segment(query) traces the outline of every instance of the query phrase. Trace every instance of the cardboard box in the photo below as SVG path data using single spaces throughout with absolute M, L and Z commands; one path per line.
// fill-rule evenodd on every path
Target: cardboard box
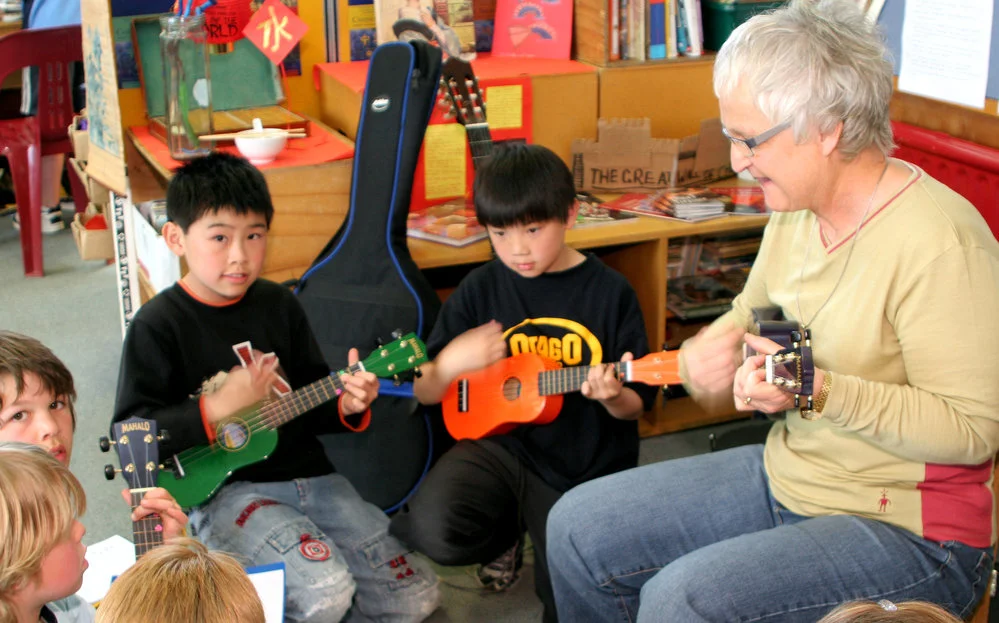
M 76 158 L 70 158 L 70 164 L 83 185 L 90 203 L 100 206 L 105 206 L 110 204 L 110 194 L 108 189 L 87 174 L 83 162 Z
M 80 129 L 80 122 L 86 120 L 86 115 L 75 115 L 72 121 L 68 128 L 68 134 L 73 147 L 75 160 L 82 162 L 86 162 L 88 157 L 89 147 L 89 134 L 87 129 Z
M 730 143 L 722 133 L 720 119 L 702 120 L 699 133 L 682 138 L 652 138 L 650 118 L 635 119 L 600 119 L 598 125 L 598 140 L 580 139 L 573 142 L 574 174 L 577 189 L 598 192 L 650 192 L 658 189 L 682 186 L 701 186 L 734 175 L 730 162 Z
M 136 259 L 138 264 L 139 271 L 145 278 L 151 288 L 153 294 L 157 293 L 170 286 L 180 279 L 182 275 L 182 268 L 180 258 L 173 253 L 167 246 L 162 236 L 146 217 L 141 206 L 132 206 L 132 229 L 134 237 Z
M 577 138 L 595 138 L 597 130 L 598 81 L 596 68 L 570 60 L 495 57 L 481 54 L 473 61 L 472 66 L 478 80 L 530 77 L 532 97 L 531 111 L 533 143 L 543 145 L 551 149 L 570 165 L 572 141 Z M 352 140 L 356 140 L 359 117 L 367 75 L 368 61 L 316 64 L 313 76 L 320 89 L 321 118 L 324 123 L 340 131 Z
M 114 258 L 114 241 L 112 232 L 110 228 L 98 229 L 87 229 L 85 224 L 99 212 L 97 206 L 90 204 L 84 214 L 76 213 L 71 224 L 72 231 L 81 259 L 86 260 L 109 260 Z

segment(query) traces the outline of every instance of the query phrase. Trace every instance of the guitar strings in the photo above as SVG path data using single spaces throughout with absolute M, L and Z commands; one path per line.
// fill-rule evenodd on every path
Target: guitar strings
M 337 391 L 343 393 L 344 387 L 338 373 L 318 380 L 297 390 L 291 394 L 276 401 L 265 404 L 255 411 L 253 415 L 243 420 L 251 434 L 271 427 L 272 416 L 276 414 L 277 426 L 289 420 L 279 421 L 295 412 L 296 407 L 302 407 L 300 414 L 333 399 L 323 385 L 332 384 Z M 185 456 L 185 452 L 180 453 L 179 458 L 187 465 L 195 463 L 220 451 L 228 452 L 220 441 L 217 440 L 211 444 L 185 451 L 191 453 Z M 318 401 L 313 405 L 309 406 L 305 404 L 305 398 L 310 394 L 317 394 L 320 388 L 326 393 L 327 399 Z M 364 370 L 358 363 L 345 369 L 352 374 Z
M 345 389 L 340 378 L 341 374 L 355 374 L 366 369 L 361 361 L 347 367 L 334 375 L 330 375 L 296 390 L 291 394 L 276 401 L 267 403 L 243 420 L 251 434 L 264 429 L 273 429 L 298 415 L 327 402 L 340 395 Z M 219 452 L 228 452 L 220 441 L 216 440 L 212 443 L 180 453 L 179 457 L 185 465 L 190 465 L 212 456 Z M 319 398 L 311 405 L 313 395 L 317 396 L 320 389 L 326 395 L 325 399 Z M 332 384 L 337 393 L 330 397 L 326 384 Z

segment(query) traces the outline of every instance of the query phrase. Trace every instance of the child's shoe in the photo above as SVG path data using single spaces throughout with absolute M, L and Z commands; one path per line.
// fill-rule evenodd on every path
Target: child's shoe
M 503 592 L 513 587 L 520 578 L 523 564 L 524 545 L 523 540 L 519 539 L 512 547 L 495 560 L 483 566 L 478 570 L 477 579 L 482 588 L 494 592 Z
M 41 230 L 43 234 L 52 234 L 64 229 L 65 225 L 63 221 L 61 206 L 53 207 L 42 207 Z M 13 226 L 15 230 L 20 231 L 19 214 L 15 212 L 13 216 Z

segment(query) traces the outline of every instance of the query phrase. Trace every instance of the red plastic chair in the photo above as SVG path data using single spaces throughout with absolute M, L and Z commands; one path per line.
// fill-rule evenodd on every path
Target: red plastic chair
M 41 229 L 41 157 L 45 155 L 73 153 L 67 130 L 74 114 L 71 81 L 67 64 L 83 59 L 81 26 L 55 28 L 22 30 L 0 38 L 0 82 L 9 74 L 28 66 L 39 67 L 38 103 L 36 116 L 0 120 L 0 153 L 6 155 L 11 169 L 20 224 L 20 234 L 25 275 L 43 277 Z

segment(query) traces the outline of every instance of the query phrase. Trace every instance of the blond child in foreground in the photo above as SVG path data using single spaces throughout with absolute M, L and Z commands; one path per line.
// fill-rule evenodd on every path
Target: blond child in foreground
M 0 623 L 53 623 L 57 618 L 45 604 L 74 594 L 80 587 L 87 564 L 82 540 L 85 530 L 79 519 L 86 509 L 85 495 L 79 481 L 55 458 L 38 446 L 17 442 L 0 442 Z
M 148 553 L 116 580 L 98 610 L 96 623 L 129 623 L 139 621 L 146 623 L 172 623 L 183 621 L 202 623 L 265 623 L 264 612 L 256 590 L 241 565 L 229 555 L 216 551 L 210 551 L 198 541 L 188 538 L 182 538 Z
M 860 601 L 845 603 L 823 617 L 818 623 L 961 623 L 960 619 L 939 606 L 925 601 L 909 601 L 896 604 L 888 600 L 881 600 L 877 602 L 869 601 Z

